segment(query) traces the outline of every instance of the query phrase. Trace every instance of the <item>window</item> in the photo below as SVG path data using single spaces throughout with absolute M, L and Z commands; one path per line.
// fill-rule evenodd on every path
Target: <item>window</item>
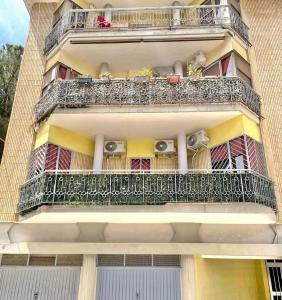
M 229 55 L 225 57 L 216 62 L 209 67 L 204 70 L 204 76 L 226 76 L 230 60 L 230 55 Z
M 281 260 L 268 260 L 267 263 L 267 267 L 269 284 L 271 297 L 271 300 L 282 300 L 282 278 L 281 273 L 282 264 Z
M 247 169 L 255 171 L 263 175 L 267 175 L 264 153 L 262 144 L 247 136 L 240 136 L 240 137 L 233 139 L 211 149 L 210 148 L 211 166 L 213 170 L 245 170 Z
M 42 173 L 46 170 L 69 170 L 71 165 L 71 151 L 63 148 L 59 146 L 48 143 L 50 144 L 45 144 L 41 146 L 32 152 L 29 173 L 29 179 Z
M 57 10 L 55 11 L 53 19 L 53 27 L 57 26 L 56 25 L 69 10 L 74 9 L 81 9 L 81 7 L 71 1 L 67 0 L 65 0 Z
M 226 55 L 228 56 L 223 57 L 211 65 L 206 68 L 203 72 L 204 76 L 238 76 L 248 84 L 252 87 L 251 70 L 249 63 L 237 54 L 234 52 L 231 54 Z
M 59 63 L 55 65 L 55 66 L 45 73 L 44 78 L 43 90 L 42 94 L 44 95 L 47 92 L 50 85 L 55 79 L 69 80 L 73 80 L 77 78 L 80 74 L 72 69 L 60 63 Z
M 131 160 L 131 170 L 136 171 L 146 171 L 150 170 L 151 166 L 151 162 L 150 159 L 136 158 L 135 158 Z
M 46 157 L 45 170 L 68 170 L 70 169 L 71 159 L 71 151 L 65 149 L 53 144 L 49 144 L 47 153 Z
M 209 67 L 204 71 L 204 76 L 219 76 L 221 75 L 220 64 L 221 63 L 217 62 L 216 63 Z

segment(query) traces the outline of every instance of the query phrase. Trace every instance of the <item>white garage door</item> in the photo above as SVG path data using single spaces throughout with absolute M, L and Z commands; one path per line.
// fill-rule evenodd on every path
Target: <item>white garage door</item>
M 3 300 L 72 300 L 77 300 L 78 294 L 80 267 L 0 267 L 0 299 Z
M 97 274 L 97 300 L 180 300 L 180 268 L 176 266 L 168 266 L 170 267 L 160 266 L 157 267 L 153 265 L 149 266 L 128 267 L 126 264 L 120 267 L 114 266 L 99 266 L 98 263 Z

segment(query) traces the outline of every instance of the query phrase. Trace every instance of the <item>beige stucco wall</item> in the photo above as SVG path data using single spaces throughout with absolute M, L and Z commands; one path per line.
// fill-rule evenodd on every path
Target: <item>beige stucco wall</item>
M 282 20 L 281 16 L 282 6 L 282 2 L 278 0 L 241 0 L 243 16 L 250 28 L 250 39 L 252 46 L 249 51 L 252 69 L 252 74 L 255 87 L 262 97 L 262 114 L 263 118 L 261 124 L 262 135 L 267 159 L 269 172 L 275 183 L 276 193 L 280 219 L 282 218 L 281 212 L 282 208 L 281 202 L 282 196 L 282 111 L 282 49 L 281 45 L 282 37 Z
M 51 27 L 52 18 L 53 4 L 35 4 L 30 12 L 31 16 L 30 26 L 19 76 L 13 108 L 7 135 L 3 158 L 0 169 L 0 221 L 15 220 L 16 216 L 15 214 L 18 197 L 19 186 L 24 183 L 30 154 L 32 148 L 34 132 L 33 126 L 34 118 L 34 105 L 38 100 L 41 94 L 42 76 L 45 65 L 45 59 L 43 55 L 44 40 Z

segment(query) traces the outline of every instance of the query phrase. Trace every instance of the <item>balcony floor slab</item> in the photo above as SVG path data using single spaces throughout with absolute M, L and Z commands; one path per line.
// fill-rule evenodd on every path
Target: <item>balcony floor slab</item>
M 276 221 L 276 216 L 274 212 L 271 208 L 262 205 L 249 203 L 201 204 L 169 204 L 161 206 L 110 206 L 104 207 L 98 206 L 90 208 L 77 208 L 55 207 L 43 206 L 35 211 L 21 218 L 21 223 L 113 223 L 126 224 L 130 223 L 145 224 L 186 223 L 219 224 L 274 224 Z

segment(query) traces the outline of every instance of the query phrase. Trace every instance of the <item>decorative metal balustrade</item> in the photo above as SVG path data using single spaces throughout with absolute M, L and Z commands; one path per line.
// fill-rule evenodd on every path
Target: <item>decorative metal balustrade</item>
M 202 78 L 196 81 L 192 81 L 187 78 L 181 79 L 179 83 L 175 85 L 169 84 L 166 79 L 154 79 L 145 83 L 138 83 L 133 80 L 117 79 L 108 81 L 100 79 L 94 79 L 87 84 L 82 84 L 77 80 L 58 80 L 54 82 L 48 91 L 39 101 L 36 106 L 36 118 L 38 122 L 49 114 L 57 107 L 66 108 L 79 108 L 94 105 L 152 105 L 173 104 L 184 105 L 188 104 L 241 103 L 260 116 L 260 98 L 250 86 L 238 77 L 210 77 L 208 78 Z
M 98 32 L 105 31 L 155 29 L 169 29 L 184 28 L 207 27 L 218 27 L 229 28 L 237 33 L 246 41 L 248 41 L 248 28 L 239 15 L 231 6 L 225 5 L 203 5 L 201 6 L 180 6 L 158 7 L 134 8 L 118 8 L 96 9 L 84 9 L 70 10 L 55 26 L 47 37 L 45 43 L 45 52 L 48 52 L 53 46 L 57 44 L 62 36 L 67 32 L 71 30 L 80 31 L 94 31 Z
M 23 214 L 42 205 L 56 205 L 80 207 L 86 206 L 107 205 L 160 205 L 169 203 L 255 203 L 267 206 L 275 209 L 276 205 L 274 191 L 272 182 L 267 178 L 253 172 L 244 170 L 241 171 L 237 170 L 230 171 L 224 170 L 209 171 L 205 170 L 190 170 L 185 172 L 177 171 L 165 171 L 159 170 L 153 172 L 133 173 L 129 171 L 105 171 L 98 173 L 91 171 L 46 172 L 32 179 L 21 187 L 20 198 L 18 205 L 18 212 Z

